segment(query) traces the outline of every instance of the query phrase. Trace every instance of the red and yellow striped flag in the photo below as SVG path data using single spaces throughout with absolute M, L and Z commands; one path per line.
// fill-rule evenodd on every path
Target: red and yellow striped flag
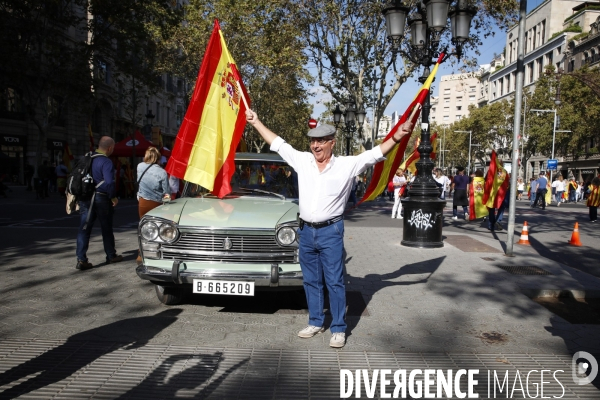
M 508 175 L 502 164 L 498 160 L 494 149 L 491 156 L 490 165 L 486 178 L 482 202 L 487 208 L 499 208 L 503 201 L 507 191 L 509 182 Z
M 392 179 L 402 160 L 403 155 L 411 135 L 406 135 L 392 150 L 386 157 L 386 160 L 375 165 L 372 179 L 363 197 L 359 203 L 376 199 L 379 194 L 382 193 Z M 431 73 L 412 102 L 397 123 L 388 134 L 384 140 L 391 138 L 403 123 L 407 121 L 411 116 L 413 124 L 417 120 L 422 106 L 428 94 L 432 83 L 441 62 L 445 53 L 441 53 Z M 417 112 L 413 114 L 413 110 Z
M 420 137 L 417 141 L 415 149 L 411 153 L 404 161 L 399 167 L 402 168 L 406 171 L 407 170 L 411 172 L 411 174 L 415 174 L 417 170 L 416 164 L 420 158 L 420 151 L 419 153 L 418 148 L 420 141 Z M 430 141 L 433 149 L 430 155 L 430 160 L 436 160 L 436 154 L 435 150 L 437 143 L 437 132 L 431 136 Z
M 213 31 L 208 43 L 198 76 L 191 101 L 178 133 L 166 170 L 171 175 L 202 186 L 221 198 L 231 192 L 230 180 L 235 168 L 234 163 L 235 151 L 246 124 L 245 112 L 246 108 L 242 96 L 248 97 L 235 67 L 235 63 L 228 50 L 217 19 L 215 21 Z

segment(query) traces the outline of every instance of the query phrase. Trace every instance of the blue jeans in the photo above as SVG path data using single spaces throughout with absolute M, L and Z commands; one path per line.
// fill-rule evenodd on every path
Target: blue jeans
M 80 224 L 77 237 L 77 248 L 76 252 L 78 260 L 87 261 L 87 252 L 92 229 L 97 218 L 100 222 L 104 248 L 106 254 L 107 260 L 113 258 L 117 255 L 115 247 L 115 241 L 113 231 L 113 221 L 114 209 L 111 201 L 107 195 L 96 195 L 87 227 L 85 230 L 83 228 L 85 224 L 89 210 L 91 201 L 79 201 L 80 213 Z
M 324 325 L 324 282 L 328 290 L 332 323 L 330 327 L 331 333 L 345 332 L 347 326 L 345 321 L 346 305 L 344 278 L 343 242 L 344 230 L 344 224 L 342 220 L 328 226 L 318 229 L 304 225 L 303 229 L 297 231 L 300 235 L 299 248 L 299 257 L 303 276 L 303 280 L 309 312 L 309 325 L 320 327 Z

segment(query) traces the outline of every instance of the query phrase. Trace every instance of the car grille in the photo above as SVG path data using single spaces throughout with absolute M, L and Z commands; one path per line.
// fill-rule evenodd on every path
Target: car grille
M 245 263 L 292 263 L 297 262 L 296 248 L 287 248 L 281 247 L 277 244 L 274 234 L 266 235 L 243 235 L 197 232 L 182 232 L 177 243 L 161 245 L 162 258 L 186 261 Z M 223 247 L 226 239 L 231 240 L 231 248 L 227 250 Z

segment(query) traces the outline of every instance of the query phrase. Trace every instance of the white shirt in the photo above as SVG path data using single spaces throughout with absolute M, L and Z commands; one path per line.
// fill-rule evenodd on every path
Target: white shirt
M 442 192 L 443 192 L 447 191 L 448 185 L 450 182 L 449 178 L 447 176 L 443 175 L 442 174 L 439 178 L 435 176 L 432 177 L 437 181 L 435 182 L 437 182 L 442 185 Z
M 560 180 L 556 180 L 552 183 L 552 187 L 555 187 L 557 192 L 560 191 L 560 192 L 564 192 L 565 191 L 565 187 L 564 180 L 562 183 Z
M 406 182 L 406 179 L 404 175 L 401 176 L 395 175 L 394 174 L 393 181 L 394 186 L 401 185 L 397 187 L 396 186 L 394 191 L 395 195 L 397 195 L 399 191 Z
M 343 214 L 353 183 L 353 178 L 363 172 L 366 168 L 384 160 L 380 147 L 378 146 L 357 156 L 338 157 L 332 156 L 328 164 L 321 173 L 318 168 L 314 155 L 310 152 L 299 152 L 281 138 L 277 137 L 271 144 L 270 149 L 278 153 L 298 173 L 300 218 L 311 223 L 323 222 Z

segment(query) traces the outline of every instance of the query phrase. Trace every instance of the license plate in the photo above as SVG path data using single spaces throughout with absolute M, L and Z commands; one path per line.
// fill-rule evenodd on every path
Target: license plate
M 238 295 L 243 296 L 254 296 L 254 282 L 229 281 L 215 280 L 202 280 L 194 279 L 193 284 L 193 293 L 206 294 Z

